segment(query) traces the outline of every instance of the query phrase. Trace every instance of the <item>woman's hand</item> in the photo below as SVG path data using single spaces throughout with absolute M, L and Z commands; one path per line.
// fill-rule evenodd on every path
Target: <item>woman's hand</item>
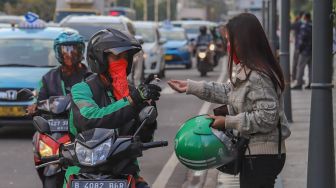
M 207 115 L 210 117 L 208 118 L 214 119 L 214 121 L 212 125 L 213 128 L 220 130 L 224 130 L 225 128 L 225 117 L 223 116 L 221 116 L 209 115 L 211 114 Z
M 170 87 L 174 90 L 180 93 L 185 93 L 187 89 L 187 81 L 183 80 L 170 80 L 167 82 Z

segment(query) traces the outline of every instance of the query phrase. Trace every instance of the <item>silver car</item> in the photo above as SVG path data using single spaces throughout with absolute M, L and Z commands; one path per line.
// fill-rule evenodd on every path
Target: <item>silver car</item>
M 166 42 L 164 38 L 160 37 L 159 31 L 158 28 L 158 24 L 154 22 L 150 22 L 136 21 L 138 22 L 133 22 L 135 23 L 136 35 L 137 35 L 141 36 L 144 42 L 143 47 L 145 63 L 145 70 L 144 68 L 145 75 L 154 74 L 158 75 L 160 77 L 164 77 L 165 75 L 165 67 L 164 50 L 162 45 Z

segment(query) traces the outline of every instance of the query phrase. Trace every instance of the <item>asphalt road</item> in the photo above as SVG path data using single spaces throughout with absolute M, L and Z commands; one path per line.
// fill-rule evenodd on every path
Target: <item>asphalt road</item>
M 188 70 L 181 68 L 169 68 L 166 72 L 166 78 L 161 81 L 163 89 L 162 97 L 158 103 L 158 129 L 156 133 L 155 140 L 165 140 L 169 141 L 169 146 L 164 148 L 158 148 L 150 150 L 144 152 L 144 156 L 140 160 L 141 174 L 151 185 L 155 182 L 160 174 L 167 179 L 167 183 L 165 187 L 174 188 L 180 187 L 185 182 L 186 178 L 187 169 L 180 164 L 176 166 L 171 167 L 171 172 L 167 174 L 161 172 L 166 165 L 174 150 L 174 145 L 173 141 L 176 133 L 182 123 L 189 118 L 198 114 L 204 102 L 193 96 L 188 96 L 184 94 L 179 94 L 168 88 L 166 81 L 170 79 L 186 79 L 216 81 L 220 74 L 222 68 L 220 64 L 214 71 L 208 74 L 209 77 L 201 78 L 195 68 Z M 33 127 L 5 127 L 0 129 L 0 188 L 35 188 L 42 187 L 33 165 L 33 157 L 31 140 L 34 132 Z

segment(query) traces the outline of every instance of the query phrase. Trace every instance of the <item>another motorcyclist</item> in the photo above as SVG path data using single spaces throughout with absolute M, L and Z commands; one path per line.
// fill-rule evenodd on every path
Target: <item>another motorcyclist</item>
M 54 41 L 54 50 L 56 58 L 61 65 L 52 69 L 42 77 L 38 90 L 37 97 L 37 102 L 48 99 L 52 96 L 64 96 L 70 93 L 71 87 L 75 84 L 80 82 L 84 79 L 85 75 L 88 71 L 86 66 L 82 63 L 85 46 L 83 37 L 76 33 L 72 32 L 62 32 Z M 32 104 L 34 105 L 29 106 L 27 110 L 29 115 L 34 115 L 36 112 L 36 104 Z M 45 178 L 43 174 L 44 168 L 38 170 L 39 176 L 43 183 Z M 38 134 L 36 132 L 33 138 L 33 143 L 36 144 Z M 39 157 L 36 152 L 34 155 L 36 161 Z M 60 175 L 62 180 L 65 175 Z
M 201 26 L 199 29 L 200 33 L 196 39 L 196 47 L 200 45 L 209 45 L 212 40 L 212 39 L 211 35 L 207 33 L 207 27 L 205 26 Z
M 127 80 L 127 76 L 130 72 L 132 67 L 133 56 L 142 49 L 140 43 L 132 36 L 127 33 L 113 29 L 106 29 L 100 31 L 93 36 L 88 43 L 87 52 L 87 62 L 94 74 L 88 77 L 85 81 L 75 85 L 71 90 L 73 103 L 70 115 L 70 133 L 74 136 L 81 132 L 94 128 L 107 128 L 111 129 L 118 128 L 120 135 L 131 135 L 138 127 L 140 122 L 138 116 L 140 111 L 144 106 L 148 105 L 148 101 L 154 101 L 159 100 L 161 87 L 151 84 L 141 84 L 136 88 L 130 86 Z M 128 165 L 129 169 L 125 169 L 125 174 L 133 174 L 136 180 L 136 188 L 149 188 L 148 184 L 139 176 L 139 166 L 133 162 Z M 156 128 L 156 122 L 152 125 L 145 125 L 146 129 L 141 130 L 140 137 L 143 142 L 148 142 L 152 140 L 153 133 Z M 79 173 L 81 168 L 73 166 L 68 168 L 66 174 L 67 182 L 71 175 Z

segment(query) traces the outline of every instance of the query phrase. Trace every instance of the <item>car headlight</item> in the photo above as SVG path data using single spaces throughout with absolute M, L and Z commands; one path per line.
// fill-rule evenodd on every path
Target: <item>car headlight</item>
M 49 146 L 41 140 L 39 142 L 39 153 L 41 157 L 49 157 L 54 155 L 51 147 Z M 57 156 L 58 152 L 58 150 L 56 154 Z
M 112 138 L 108 139 L 104 142 L 96 147 L 92 149 L 90 149 L 86 147 L 79 143 L 76 143 L 75 152 L 76 150 L 76 155 L 78 159 L 79 163 L 83 164 L 84 165 L 88 165 L 92 166 L 102 162 L 105 161 L 108 156 L 112 143 Z
M 204 59 L 206 56 L 206 52 L 199 52 L 198 55 L 199 58 Z
M 210 44 L 209 49 L 212 51 L 214 51 L 216 47 L 215 44 Z
M 188 51 L 189 49 L 190 48 L 186 45 L 183 46 L 178 49 L 181 51 Z

